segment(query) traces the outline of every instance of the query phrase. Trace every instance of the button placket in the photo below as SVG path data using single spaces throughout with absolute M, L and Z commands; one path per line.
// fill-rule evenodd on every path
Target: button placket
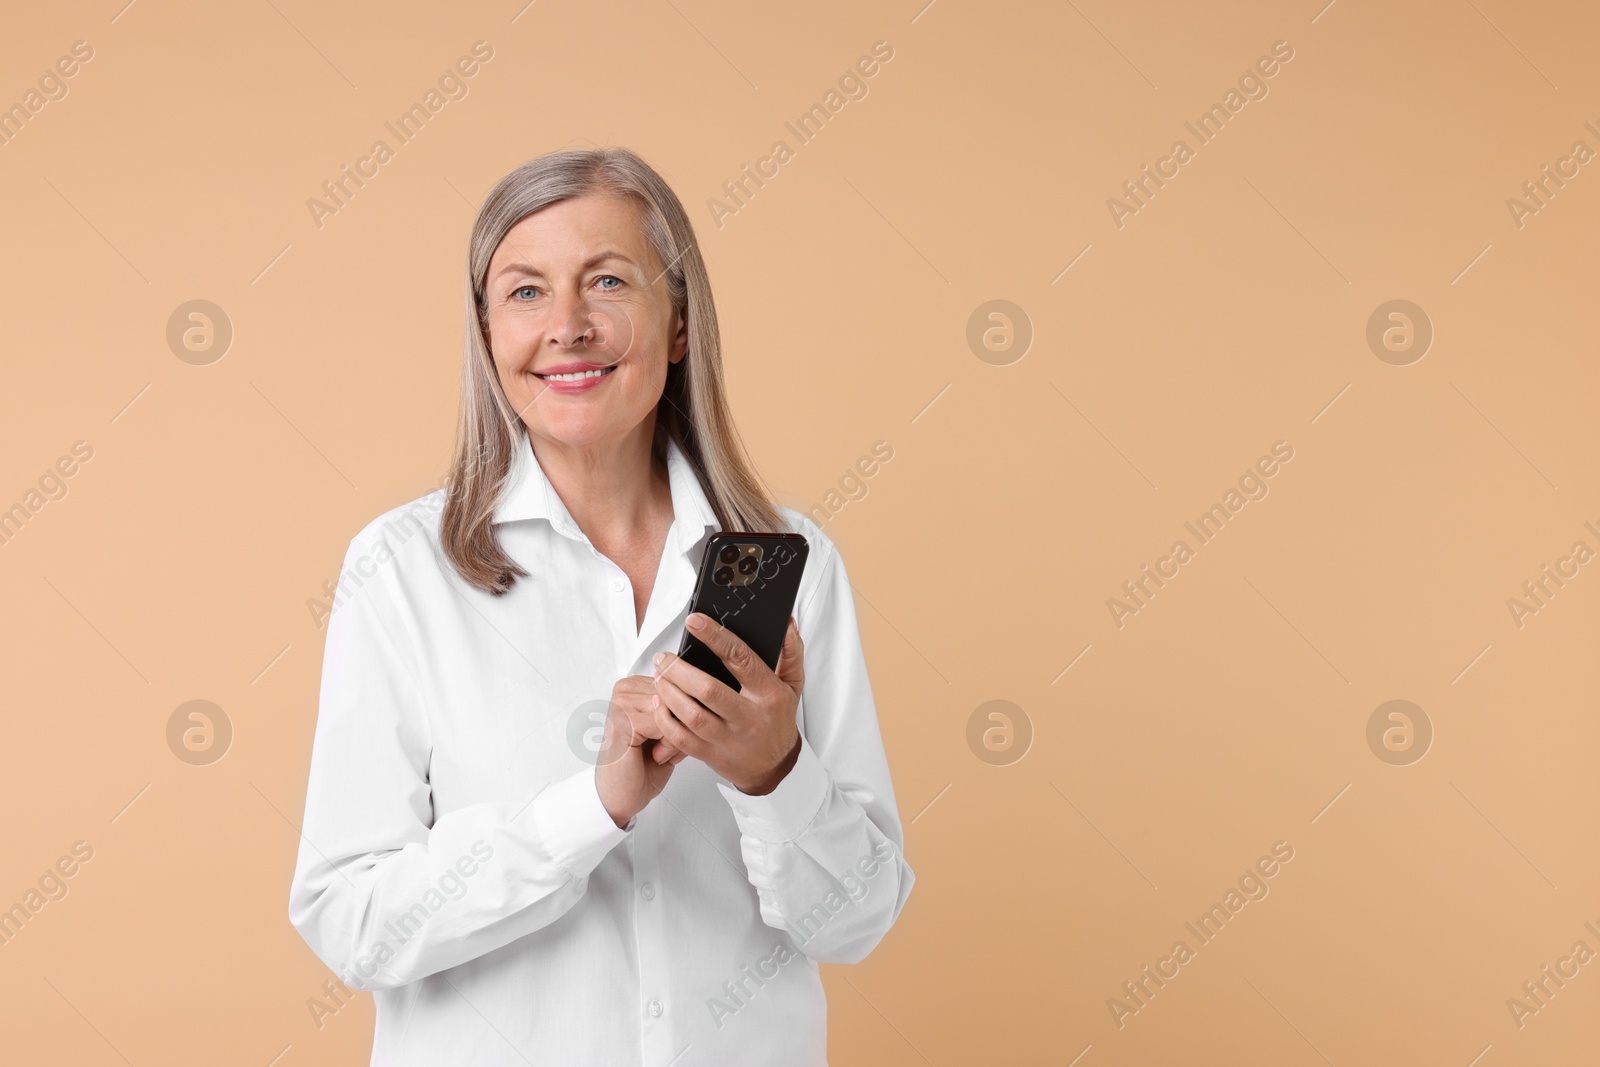
M 660 798 L 646 809 L 636 834 L 638 848 L 633 858 L 635 936 L 638 944 L 641 1011 L 646 1062 L 667 1063 L 680 1049 L 674 1045 L 677 1028 L 667 1010 L 674 968 L 668 946 L 669 935 L 660 854 Z
M 617 670 L 622 673 L 628 673 L 627 664 L 622 661 L 634 637 L 635 627 L 634 611 L 629 583 L 625 575 L 615 563 L 591 546 L 591 551 L 608 576 L 604 579 L 605 587 L 613 595 L 601 599 L 608 610 L 618 659 Z

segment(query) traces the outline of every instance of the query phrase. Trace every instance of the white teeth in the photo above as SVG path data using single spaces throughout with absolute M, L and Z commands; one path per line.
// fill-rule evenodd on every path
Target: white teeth
M 615 368 L 609 367 L 594 370 L 576 373 L 549 375 L 536 375 L 544 380 L 551 381 L 571 382 L 591 378 L 598 378 L 608 373 Z

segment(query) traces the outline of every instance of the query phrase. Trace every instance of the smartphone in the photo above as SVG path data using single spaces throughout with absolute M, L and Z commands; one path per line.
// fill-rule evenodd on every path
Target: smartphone
M 743 640 L 768 667 L 775 670 L 798 591 L 810 547 L 802 534 L 715 533 L 708 544 L 700 566 L 690 610 L 708 615 Z M 741 685 L 716 654 L 686 629 L 678 656 L 739 692 Z

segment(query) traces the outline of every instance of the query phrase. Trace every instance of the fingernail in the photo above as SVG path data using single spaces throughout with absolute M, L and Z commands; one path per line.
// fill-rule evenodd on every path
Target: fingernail
M 659 667 L 665 658 L 665 653 L 657 653 L 653 658 L 653 662 L 655 666 Z
M 658 695 L 652 697 L 652 706 L 651 704 L 653 710 L 659 708 L 660 704 L 660 699 Z
M 704 615 L 698 613 L 691 613 L 687 619 L 687 627 L 693 630 L 699 630 L 703 628 L 706 620 Z

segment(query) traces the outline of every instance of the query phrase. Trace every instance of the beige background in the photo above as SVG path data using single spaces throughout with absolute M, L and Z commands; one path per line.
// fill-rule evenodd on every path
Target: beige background
M 782 502 L 809 509 L 880 439 L 895 455 L 825 527 L 848 559 L 917 885 L 898 926 L 863 965 L 826 969 L 834 1064 L 1592 1064 L 1600 1037 L 1600 964 L 1589 963 L 1519 1029 L 1505 1002 L 1600 926 L 1595 696 L 1600 565 L 1589 563 L 1519 629 L 1506 602 L 1580 540 L 1600 551 L 1593 308 L 1600 165 L 1590 163 L 1519 229 L 1506 202 L 1600 123 L 1594 7 L 1490 0 L 1204 5 L 885 3 L 787 7 L 709 2 L 223 5 L 113 1 L 12 9 L 0 40 L 0 103 L 16 102 L 79 39 L 95 54 L 0 152 L 7 385 L 0 401 L 0 508 L 20 503 L 77 440 L 94 454 L 0 551 L 7 768 L 0 907 L 19 901 L 77 840 L 95 854 L 0 952 L 7 1063 L 297 1065 L 366 1063 L 373 1011 L 365 994 L 317 1027 L 307 1006 L 329 975 L 286 921 L 324 638 L 308 609 L 363 523 L 432 487 L 444 471 L 457 394 L 464 239 L 480 196 L 516 163 L 567 144 L 626 144 L 660 168 L 695 218 L 718 298 L 735 407 L 756 460 Z M 1280 439 L 1295 458 L 1122 629 L 1105 605 Z M 305 204 L 480 39 L 495 57 L 321 229 Z M 1106 1005 L 1279 840 L 1295 859 L 1120 1030 Z M 1395 367 L 1367 348 L 1367 318 L 1393 298 L 1420 304 L 1436 333 L 1424 359 Z M 997 698 L 1020 706 L 1034 731 L 1026 757 L 1003 767 L 980 761 L 966 740 L 973 709 Z M 1435 733 L 1421 761 L 1392 766 L 1367 746 L 1368 717 L 1391 698 L 1420 705 Z M 191 366 L 166 344 L 168 317 L 190 299 L 215 301 L 235 331 L 223 359 Z M 167 747 L 167 720 L 193 698 L 222 707 L 235 733 L 224 759 L 196 767 Z M 994 298 L 1018 304 L 1035 332 L 1023 359 L 993 366 L 967 347 L 968 318 Z M 1185 129 L 1280 39 L 1295 57 L 1203 148 Z M 880 39 L 895 55 L 809 145 L 784 130 Z M 1182 136 L 1197 155 L 1119 230 L 1105 202 Z M 782 137 L 796 156 L 719 230 L 705 202 Z

